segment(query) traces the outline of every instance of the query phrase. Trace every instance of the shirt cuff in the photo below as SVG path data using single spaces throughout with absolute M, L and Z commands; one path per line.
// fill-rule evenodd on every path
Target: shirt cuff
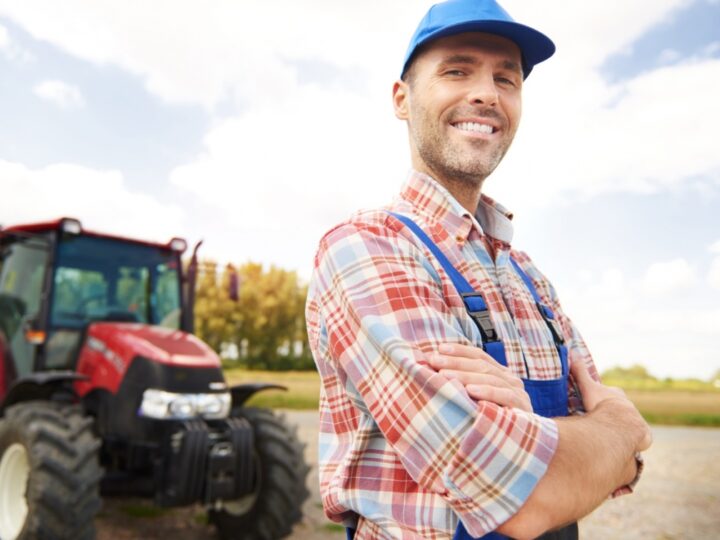
M 557 447 L 558 437 L 557 423 L 551 419 L 490 405 L 497 416 L 481 414 L 477 420 L 472 435 L 466 437 L 451 466 L 452 472 L 446 479 L 448 501 L 472 537 L 480 537 L 495 529 L 518 512 L 545 473 Z

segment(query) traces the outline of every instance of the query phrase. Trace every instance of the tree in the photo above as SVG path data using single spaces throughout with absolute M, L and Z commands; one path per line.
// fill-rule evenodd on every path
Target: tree
M 197 334 L 216 350 L 220 350 L 222 344 L 234 343 L 239 351 L 241 364 L 253 369 L 312 369 L 314 365 L 306 339 L 304 309 L 307 286 L 300 283 L 297 273 L 272 266 L 265 270 L 261 264 L 249 262 L 236 269 L 228 264 L 220 274 L 216 263 L 204 262 L 198 278 L 195 318 Z
M 602 373 L 602 379 L 642 380 L 656 380 L 656 378 L 648 372 L 647 368 L 638 364 L 636 364 L 630 367 L 623 367 L 617 366 Z
M 204 261 L 199 264 L 196 288 L 195 311 L 195 333 L 215 350 L 219 351 L 222 343 L 233 340 L 238 323 L 238 315 L 235 302 L 230 299 L 228 289 L 222 287 L 218 277 L 217 264 L 211 261 Z

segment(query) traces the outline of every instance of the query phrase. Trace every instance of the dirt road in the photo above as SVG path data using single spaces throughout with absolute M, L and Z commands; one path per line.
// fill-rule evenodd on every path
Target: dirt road
M 626 539 L 631 540 L 660 540 L 701 539 L 714 540 L 720 538 L 720 429 L 683 428 L 679 427 L 654 427 L 655 444 L 646 455 L 646 472 L 635 494 L 607 502 L 593 514 L 581 522 L 581 539 L 588 540 Z M 202 524 L 202 508 L 178 509 L 147 517 L 138 517 L 147 506 L 140 500 L 116 499 L 106 501 L 104 510 L 98 522 L 98 539 L 103 540 L 163 540 L 169 538 L 180 540 L 208 540 L 216 538 L 212 528 Z M 309 411 L 292 411 L 287 413 L 288 419 L 299 426 L 299 435 L 307 443 L 306 457 L 313 466 L 310 476 L 311 499 L 306 503 L 304 519 L 289 540 L 339 540 L 344 538 L 342 531 L 324 518 L 317 489 L 317 413 Z

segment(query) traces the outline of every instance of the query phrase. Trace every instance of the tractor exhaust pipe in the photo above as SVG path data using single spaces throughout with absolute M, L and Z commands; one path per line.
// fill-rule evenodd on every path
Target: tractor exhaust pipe
M 194 247 L 190 262 L 185 275 L 184 284 L 184 301 L 183 312 L 182 329 L 190 334 L 194 334 L 194 309 L 196 286 L 198 265 L 197 252 L 203 241 L 199 240 Z

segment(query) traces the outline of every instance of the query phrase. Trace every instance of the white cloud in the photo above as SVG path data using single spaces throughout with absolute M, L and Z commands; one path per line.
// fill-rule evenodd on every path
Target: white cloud
M 720 256 L 713 258 L 707 277 L 707 280 L 711 287 L 717 290 L 720 290 Z
M 287 126 L 286 112 L 288 102 L 312 111 L 317 131 L 334 128 L 332 115 L 342 114 L 347 124 L 362 124 L 369 111 L 385 115 L 365 135 L 370 140 L 394 121 L 389 105 L 389 90 L 414 23 L 431 2 L 414 3 L 409 0 L 387 3 L 378 0 L 357 4 L 317 0 L 309 2 L 218 1 L 201 9 L 193 2 L 160 1 L 145 5 L 72 1 L 62 4 L 37 0 L 5 1 L 4 12 L 38 37 L 50 41 L 77 56 L 101 64 L 110 62 L 145 77 L 149 90 L 167 100 L 198 102 L 211 109 L 230 97 L 245 111 L 263 108 L 266 124 Z M 689 4 L 689 0 L 640 0 L 631 3 L 615 0 L 592 4 L 570 0 L 558 0 L 551 11 L 541 4 L 509 0 L 506 5 L 518 20 L 529 21 L 553 37 L 559 47 L 556 56 L 534 72 L 525 89 L 525 117 L 515 146 L 487 188 L 515 209 L 546 204 L 560 197 L 586 197 L 609 191 L 651 192 L 679 185 L 688 178 L 720 173 L 720 154 L 716 152 L 714 126 L 720 123 L 720 111 L 702 105 L 715 102 L 715 89 L 720 87 L 720 60 L 695 60 L 648 72 L 632 80 L 611 86 L 598 75 L 597 68 L 609 55 L 625 50 L 638 36 Z M 312 61 L 321 65 L 318 84 L 301 83 L 297 61 Z M 405 154 L 373 159 L 376 168 L 397 170 Z M 294 141 L 300 154 L 312 155 L 318 147 L 308 134 Z M 371 100 L 356 110 L 342 105 L 344 101 L 355 104 L 358 93 Z M 242 165 L 234 174 L 251 177 L 264 174 Z M 322 102 L 328 93 L 341 108 L 331 112 Z M 668 95 L 681 97 L 683 107 L 667 107 Z M 317 172 L 309 182 L 331 183 L 334 176 L 322 177 Z M 357 75 L 334 87 L 328 79 Z M 300 105 L 296 98 L 299 92 L 309 99 Z
M 310 269 L 312 255 L 323 232 L 358 208 L 375 206 L 392 198 L 405 174 L 407 159 L 397 160 L 399 165 L 393 169 L 378 164 L 392 162 L 394 156 L 406 154 L 402 125 L 367 98 L 357 95 L 344 96 L 333 92 L 297 87 L 291 99 L 253 108 L 241 115 L 218 122 L 206 136 L 204 152 L 171 173 L 171 182 L 219 211 L 237 234 L 245 234 L 242 251 L 294 268 Z M 353 111 L 353 121 L 349 120 L 344 111 Z
M 708 251 L 712 253 L 720 254 L 720 240 L 718 240 L 709 246 L 708 247 Z
M 24 63 L 30 63 L 34 58 L 30 53 L 17 45 L 12 39 L 6 27 L 0 24 L 0 53 L 10 60 L 15 62 Z
M 161 0 L 145 4 L 69 0 L 62 5 L 46 0 L 6 0 L 0 12 L 21 24 L 37 38 L 52 42 L 75 56 L 100 64 L 112 63 L 144 77 L 149 90 L 170 102 L 196 102 L 211 108 L 227 97 L 235 97 L 245 104 L 288 92 L 284 84 L 296 75 L 288 60 L 314 58 L 336 66 L 345 66 L 358 70 L 372 65 L 374 73 L 380 66 L 391 66 L 384 76 L 392 77 L 396 71 L 411 29 L 404 35 L 396 30 L 400 21 L 418 20 L 424 8 L 408 0 L 388 3 L 377 0 L 352 4 L 327 0 L 306 1 L 220 0 L 205 5 L 189 1 Z
M 84 100 L 81 92 L 78 87 L 58 80 L 46 80 L 33 87 L 33 93 L 40 98 L 48 101 L 64 109 L 72 108 L 76 108 L 84 106 Z
M 181 231 L 183 211 L 175 206 L 162 203 L 145 194 L 128 189 L 119 171 L 100 171 L 76 165 L 59 163 L 39 169 L 30 169 L 21 164 L 0 160 L 0 190 L 4 195 L 0 200 L 0 214 L 4 225 L 37 221 L 46 221 L 53 218 L 72 217 L 80 219 L 86 227 L 106 232 L 158 241 L 167 241 Z
M 718 349 L 717 338 L 720 333 L 720 310 L 715 307 L 704 307 L 683 302 L 686 297 L 670 296 L 671 300 L 642 296 L 644 282 L 629 279 L 617 268 L 609 268 L 598 273 L 585 273 L 577 278 L 575 286 L 569 287 L 556 282 L 559 287 L 565 313 L 571 317 L 587 342 L 600 371 L 619 365 L 643 364 L 654 374 L 661 377 L 684 377 L 693 376 L 708 378 L 717 368 Z M 684 263 L 674 263 L 681 269 Z
M 650 266 L 645 274 L 643 281 L 643 290 L 647 293 L 653 295 L 659 295 L 668 293 L 687 288 L 693 285 L 695 281 L 695 274 L 693 269 L 685 259 L 678 258 L 670 261 L 654 263 Z
M 591 7 L 587 3 L 574 0 L 553 0 L 551 10 L 544 2 L 528 2 L 524 0 L 504 0 L 502 3 L 515 18 L 522 22 L 528 22 L 550 36 L 556 44 L 558 51 L 553 62 L 562 64 L 567 67 L 570 63 L 583 71 L 592 71 L 602 64 L 609 55 L 626 52 L 636 38 L 660 23 L 668 20 L 680 9 L 691 4 L 693 0 L 636 0 L 632 2 L 621 0 L 609 0 L 593 3 Z M 574 77 L 576 72 L 567 73 L 570 77 Z
M 9 46 L 10 42 L 10 39 L 6 28 L 2 25 L 0 25 L 0 49 L 5 49 Z
M 688 61 L 646 72 L 633 79 L 610 86 L 596 74 L 584 73 L 582 67 L 548 63 L 547 69 L 531 76 L 526 87 L 524 118 L 514 147 L 487 186 L 502 200 L 517 200 L 521 206 L 541 206 L 562 197 L 588 197 L 607 192 L 650 193 L 682 187 L 691 179 L 720 177 L 720 157 L 715 144 L 714 126 L 720 123 L 720 108 L 710 106 L 715 100 L 715 88 L 720 87 L 720 59 Z M 684 106 L 668 107 L 667 96 L 681 96 Z M 522 182 L 523 198 L 517 198 L 518 182 Z

